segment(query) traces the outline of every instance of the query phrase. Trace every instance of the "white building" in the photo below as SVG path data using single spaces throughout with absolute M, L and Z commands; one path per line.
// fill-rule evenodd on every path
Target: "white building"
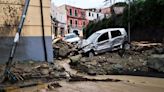
M 53 32 L 52 33 L 53 35 L 52 36 L 53 38 L 59 36 L 64 36 L 65 35 L 66 27 L 66 14 L 65 14 L 57 7 L 56 7 L 54 3 L 52 3 L 51 8 L 51 13 L 52 21 L 53 27 L 52 25 Z
M 99 12 L 99 10 L 92 8 L 94 9 L 86 9 L 86 19 L 90 21 L 99 20 L 101 20 L 105 17 L 103 13 Z

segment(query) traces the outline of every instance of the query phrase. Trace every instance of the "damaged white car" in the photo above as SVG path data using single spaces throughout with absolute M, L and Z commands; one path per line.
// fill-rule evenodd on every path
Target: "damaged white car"
M 112 51 L 124 48 L 124 47 L 128 48 L 129 46 L 128 41 L 128 37 L 126 32 L 124 28 L 111 28 L 107 29 L 104 29 L 96 32 L 92 34 L 89 38 L 78 43 L 78 48 L 80 49 L 80 53 L 87 53 L 89 57 L 91 57 L 96 54 L 105 52 L 110 51 Z

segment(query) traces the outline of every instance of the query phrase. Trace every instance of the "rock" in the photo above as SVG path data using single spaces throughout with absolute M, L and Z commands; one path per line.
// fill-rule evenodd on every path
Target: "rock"
M 80 62 L 90 62 L 90 59 L 85 57 L 82 57 L 80 60 Z
M 34 61 L 29 61 L 29 64 L 33 65 L 34 63 Z
M 49 67 L 49 65 L 47 64 L 43 64 L 38 68 L 44 68 L 48 69 Z
M 41 74 L 45 75 L 49 74 L 49 65 L 47 64 L 43 64 L 41 65 L 37 68 L 40 72 Z
M 152 53 L 157 54 L 164 54 L 164 48 L 162 47 L 158 48 L 155 48 L 154 52 Z
M 152 55 L 148 60 L 147 65 L 148 67 L 153 69 L 159 72 L 164 72 L 164 54 L 162 55 Z
M 49 74 L 49 69 L 45 69 L 43 68 L 41 69 L 40 70 L 41 74 L 45 75 Z
M 59 87 L 63 87 L 57 82 L 53 82 L 55 83 L 52 83 L 48 85 L 48 89 L 52 90 Z
M 64 72 L 65 71 L 64 67 L 58 65 L 54 65 L 53 68 L 53 70 L 60 71 L 60 72 Z
M 75 50 L 77 49 L 74 48 L 75 46 L 68 43 L 60 39 L 59 41 L 53 43 L 53 49 L 55 49 L 54 52 L 55 56 L 57 57 L 55 58 L 62 57 L 63 58 L 68 57 L 69 54 Z M 58 56 L 56 56 L 56 55 L 57 55 Z
M 90 75 L 95 76 L 96 74 L 97 73 L 93 70 L 89 70 L 87 74 Z
M 66 78 L 67 76 L 65 72 L 63 72 L 58 75 L 62 78 Z
M 81 53 L 80 55 L 78 55 L 70 57 L 71 62 L 69 64 L 73 65 L 77 65 L 78 64 L 78 60 L 79 62 L 82 57 Z

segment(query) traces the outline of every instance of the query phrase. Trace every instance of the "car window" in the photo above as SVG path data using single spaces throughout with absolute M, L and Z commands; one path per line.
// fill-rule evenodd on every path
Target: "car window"
M 119 36 L 121 36 L 121 32 L 118 30 L 113 30 L 115 31 L 111 31 L 111 34 L 112 38 Z
M 98 42 L 104 41 L 109 39 L 109 36 L 107 31 L 106 33 L 105 33 L 98 38 Z
M 91 42 L 94 42 L 96 38 L 101 34 L 99 33 L 93 33 L 87 40 Z

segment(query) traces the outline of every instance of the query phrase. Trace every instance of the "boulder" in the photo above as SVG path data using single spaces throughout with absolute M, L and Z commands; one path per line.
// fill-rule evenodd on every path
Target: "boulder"
M 150 57 L 149 58 L 147 64 L 148 67 L 159 72 L 164 72 L 164 54 L 160 55 L 153 55 Z
M 70 57 L 71 62 L 69 64 L 73 65 L 77 65 L 78 61 L 80 61 L 80 60 L 82 57 L 81 53 L 80 55 L 78 55 Z

